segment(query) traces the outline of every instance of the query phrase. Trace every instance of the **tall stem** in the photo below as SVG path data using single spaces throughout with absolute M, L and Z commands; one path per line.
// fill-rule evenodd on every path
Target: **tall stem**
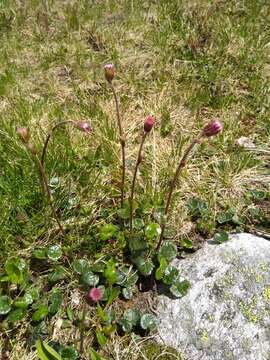
M 147 132 L 143 132 L 142 139 L 140 145 L 137 159 L 134 171 L 131 189 L 130 200 L 130 232 L 134 231 L 133 230 L 133 201 L 135 188 L 136 178 L 139 166 L 142 160 L 142 151 L 145 139 L 146 139 Z
M 120 114 L 119 108 L 119 104 L 115 89 L 112 83 L 113 82 L 109 82 L 110 87 L 111 87 L 115 103 L 116 108 L 116 112 L 118 127 L 120 138 L 121 150 L 122 164 L 122 168 L 121 187 L 121 207 L 123 207 L 124 199 L 124 194 L 125 174 L 125 170 L 126 166 L 125 161 L 125 140 L 124 136 L 123 131 Z
M 49 205 L 51 208 L 53 216 L 55 219 L 62 234 L 65 235 L 65 232 L 61 223 L 57 215 L 55 208 L 53 204 L 51 192 L 49 187 L 47 178 L 44 167 L 41 161 L 37 155 L 35 155 L 38 165 L 41 176 L 43 180 L 44 186 L 46 192 Z
M 65 124 L 69 124 L 70 123 L 74 124 L 76 123 L 72 120 L 66 120 L 58 123 L 51 129 L 46 138 L 44 143 L 41 158 L 41 160 L 40 160 L 43 167 L 44 167 L 46 154 L 49 142 L 54 131 L 59 127 Z
M 158 251 L 161 245 L 162 245 L 165 228 L 166 228 L 167 218 L 170 208 L 171 205 L 172 195 L 176 185 L 177 180 L 180 174 L 182 169 L 185 167 L 187 159 L 190 153 L 196 144 L 199 143 L 200 139 L 203 137 L 203 133 L 202 133 L 194 139 L 188 147 L 185 152 L 179 163 L 172 181 L 169 192 L 166 204 L 165 211 L 164 216 L 165 214 L 165 221 L 161 226 L 161 232 L 158 244 L 157 245 L 156 250 Z

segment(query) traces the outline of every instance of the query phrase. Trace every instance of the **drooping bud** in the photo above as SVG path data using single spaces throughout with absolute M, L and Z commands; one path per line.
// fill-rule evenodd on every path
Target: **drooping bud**
M 32 155 L 36 156 L 37 154 L 37 150 L 35 146 L 36 145 L 34 145 L 30 143 L 26 145 L 28 146 L 27 147 L 29 151 L 30 151 Z
M 93 287 L 95 288 L 93 288 L 89 291 L 88 296 L 89 300 L 93 302 L 97 302 L 101 300 L 103 295 L 101 289 L 97 288 Z
M 25 127 L 18 127 L 16 130 L 18 135 L 19 135 L 21 139 L 24 143 L 28 143 L 30 138 L 30 134 L 28 129 Z
M 105 76 L 106 80 L 110 83 L 111 83 L 115 76 L 115 69 L 113 64 L 107 64 L 104 66 Z
M 222 123 L 218 120 L 214 120 L 212 121 L 204 127 L 203 131 L 202 131 L 204 136 L 207 137 L 215 136 L 216 135 L 220 132 L 222 131 L 223 127 Z
M 79 121 L 75 123 L 76 128 L 77 128 L 81 131 L 85 133 L 90 134 L 92 131 L 91 125 L 87 122 L 79 122 Z
M 144 131 L 146 132 L 150 132 L 155 122 L 155 118 L 152 116 L 148 116 L 145 121 L 144 126 Z

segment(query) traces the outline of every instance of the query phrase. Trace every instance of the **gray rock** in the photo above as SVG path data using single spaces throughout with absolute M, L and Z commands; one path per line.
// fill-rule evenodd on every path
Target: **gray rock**
M 231 235 L 229 241 L 220 245 L 207 243 L 204 247 L 188 258 L 183 260 L 175 260 L 174 265 L 178 267 L 183 278 L 190 281 L 191 287 L 187 295 L 179 299 L 171 299 L 163 295 L 158 297 L 158 310 L 160 323 L 159 330 L 159 340 L 181 351 L 187 360 L 270 360 L 270 241 L 248 234 L 244 234 Z

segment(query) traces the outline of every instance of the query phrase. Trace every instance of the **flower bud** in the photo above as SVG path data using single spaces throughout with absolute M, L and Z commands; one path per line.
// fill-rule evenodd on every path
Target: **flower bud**
M 91 125 L 87 122 L 79 122 L 79 121 L 75 123 L 76 128 L 83 132 L 88 133 L 86 134 L 90 134 L 92 131 Z
M 110 83 L 111 83 L 115 76 L 115 69 L 113 64 L 107 64 L 104 66 L 105 76 L 106 80 Z
M 222 123 L 218 120 L 214 120 L 212 121 L 204 127 L 203 131 L 203 135 L 206 137 L 209 137 L 217 135 L 218 133 L 222 131 L 223 127 Z
M 28 143 L 29 139 L 30 139 L 30 135 L 29 130 L 25 127 L 18 127 L 16 130 L 18 135 L 19 135 L 21 139 L 24 143 Z
M 37 155 L 37 151 L 36 147 L 32 144 L 31 143 L 27 145 L 28 150 L 30 151 L 32 155 L 36 156 Z
M 95 288 L 95 287 L 91 289 L 88 294 L 88 299 L 93 302 L 97 302 L 101 300 L 103 295 L 101 289 L 97 288 Z
M 155 118 L 152 116 L 148 116 L 145 121 L 144 126 L 144 131 L 146 132 L 150 132 L 155 122 Z

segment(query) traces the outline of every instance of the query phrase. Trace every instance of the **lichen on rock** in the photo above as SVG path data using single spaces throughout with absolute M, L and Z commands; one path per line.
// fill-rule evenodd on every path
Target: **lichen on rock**
M 247 234 L 239 234 L 230 236 L 230 241 L 220 245 L 208 243 L 193 255 L 183 260 L 176 260 L 174 265 L 178 267 L 181 273 L 191 284 L 191 288 L 186 296 L 180 299 L 173 300 L 161 295 L 158 304 L 160 322 L 159 333 L 162 340 L 167 344 L 181 350 L 185 349 L 185 354 L 187 359 L 220 360 L 259 360 L 270 359 L 270 242 L 264 239 Z

